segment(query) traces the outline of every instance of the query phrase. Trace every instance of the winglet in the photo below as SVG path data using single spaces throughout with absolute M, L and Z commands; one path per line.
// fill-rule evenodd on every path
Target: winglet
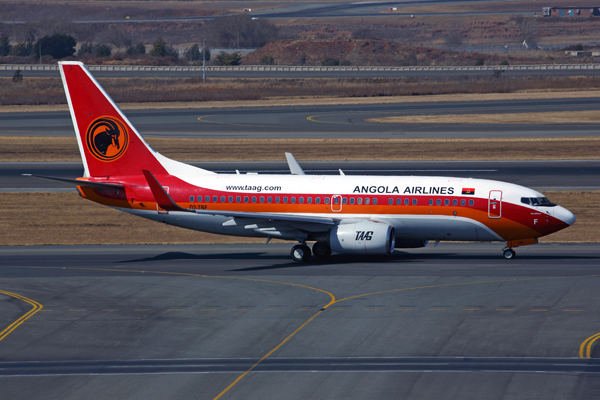
M 285 155 L 292 175 L 305 175 L 304 171 L 302 169 L 297 162 L 294 157 L 291 153 L 286 152 Z
M 177 205 L 152 174 L 149 170 L 142 170 L 145 177 L 148 183 L 154 197 L 159 207 L 160 207 L 166 211 L 175 211 L 194 212 L 194 211 L 185 209 Z

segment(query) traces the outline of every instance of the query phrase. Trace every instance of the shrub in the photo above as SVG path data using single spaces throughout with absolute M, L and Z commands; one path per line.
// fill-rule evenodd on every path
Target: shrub
M 228 53 L 222 51 L 215 57 L 214 62 L 217 65 L 230 66 L 239 65 L 241 62 L 241 56 L 239 50 L 238 52 Z
M 94 49 L 94 53 L 96 57 L 110 57 L 112 53 L 110 46 L 102 44 L 103 45 L 96 45 Z
M 146 49 L 144 44 L 141 42 L 136 45 L 128 48 L 125 52 L 129 55 L 142 55 L 146 53 Z
M 507 66 L 509 65 L 509 61 L 507 60 L 503 60 L 498 64 L 500 65 Z
M 339 64 L 339 63 L 338 59 L 333 58 L 329 57 L 324 57 L 326 58 L 321 59 L 319 63 L 322 66 L 335 66 Z
M 266 54 L 261 56 L 260 61 L 259 61 L 261 65 L 273 65 L 274 63 L 274 58 L 270 55 L 269 55 Z
M 9 40 L 8 36 L 0 36 L 0 56 L 7 56 L 11 53 L 12 47 L 9 42 Z
M 78 56 L 81 56 L 85 54 L 93 54 L 94 48 L 92 43 L 83 43 L 80 48 L 78 52 Z
M 485 60 L 483 56 L 479 56 L 475 62 L 475 66 L 483 66 L 485 64 Z
M 19 43 L 11 48 L 11 55 L 15 56 L 24 57 L 31 56 L 33 52 L 33 43 L 29 42 L 24 42 L 26 43 Z

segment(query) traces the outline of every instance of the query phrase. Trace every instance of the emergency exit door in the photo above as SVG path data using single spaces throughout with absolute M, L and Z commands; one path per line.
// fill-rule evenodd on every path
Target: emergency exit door
M 488 209 L 488 214 L 489 218 L 494 218 L 496 219 L 501 218 L 502 200 L 502 192 L 497 190 L 491 190 L 489 194 Z

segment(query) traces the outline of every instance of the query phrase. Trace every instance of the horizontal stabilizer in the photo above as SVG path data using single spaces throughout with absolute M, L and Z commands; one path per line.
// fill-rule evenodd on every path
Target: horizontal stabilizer
M 113 183 L 96 182 L 90 181 L 73 179 L 65 178 L 53 177 L 36 175 L 32 174 L 23 174 L 23 176 L 28 176 L 50 180 L 52 180 L 70 184 L 77 186 L 85 186 L 94 188 L 99 189 L 115 189 L 117 190 L 125 188 L 122 184 Z
M 160 207 L 166 211 L 173 211 L 194 212 L 192 211 L 178 206 L 170 196 L 164 189 L 150 171 L 146 170 L 142 170 L 145 177 L 148 183 L 152 193 L 159 207 Z

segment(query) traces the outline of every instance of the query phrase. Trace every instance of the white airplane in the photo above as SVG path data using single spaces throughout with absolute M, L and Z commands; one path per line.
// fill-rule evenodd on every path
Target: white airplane
M 552 203 L 539 192 L 522 186 L 490 180 L 440 177 L 386 176 L 345 176 L 341 171 L 339 176 L 306 175 L 290 153 L 286 153 L 292 175 L 218 174 L 166 158 L 150 147 L 123 113 L 81 62 L 59 62 L 60 71 L 85 170 L 84 177 L 73 180 L 47 177 L 76 185 L 82 197 L 138 216 L 184 228 L 220 234 L 251 237 L 275 238 L 298 241 L 291 251 L 293 261 L 308 261 L 312 254 L 307 242 L 313 242 L 312 253 L 318 258 L 327 258 L 332 252 L 347 254 L 390 254 L 397 248 L 415 248 L 427 246 L 428 241 L 490 241 L 507 242 L 502 254 L 508 259 L 515 258 L 514 247 L 538 243 L 538 238 L 568 227 L 575 222 L 575 216 L 568 210 Z

